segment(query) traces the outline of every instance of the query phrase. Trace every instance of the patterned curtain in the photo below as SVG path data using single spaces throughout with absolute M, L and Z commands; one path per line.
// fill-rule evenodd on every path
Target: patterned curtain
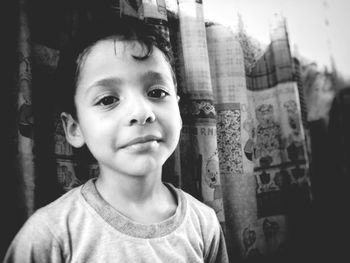
M 308 214 L 312 198 L 310 188 L 309 166 L 306 128 L 303 124 L 303 117 L 301 105 L 303 96 L 299 93 L 298 68 L 291 56 L 285 20 L 280 17 L 271 33 L 271 42 L 263 55 L 257 62 L 248 76 L 248 92 L 251 108 L 250 112 L 253 120 L 253 139 L 254 143 L 253 150 L 254 174 L 256 181 L 257 220 L 255 228 L 256 236 L 261 238 L 250 244 L 255 254 L 255 245 L 259 246 L 259 242 L 264 241 L 264 252 L 268 254 L 286 254 L 285 250 L 290 248 L 291 243 L 295 241 L 293 249 L 303 250 L 303 243 L 307 244 Z
M 214 209 L 223 228 L 231 261 L 236 262 L 286 257 L 289 251 L 294 249 L 307 229 L 307 224 L 301 218 L 305 217 L 311 198 L 308 163 L 307 130 L 303 122 L 304 111 L 297 62 L 291 55 L 285 22 L 282 18 L 271 33 L 271 43 L 250 72 L 245 72 L 242 48 L 231 30 L 223 26 L 204 23 L 202 0 L 138 0 L 70 1 L 21 0 L 18 46 L 17 103 L 17 175 L 21 183 L 19 205 L 24 212 L 23 221 L 38 208 L 52 201 L 70 189 L 99 174 L 98 165 L 85 149 L 75 150 L 67 143 L 58 114 L 52 106 L 51 87 L 61 47 L 72 37 L 80 26 L 107 12 L 112 12 L 118 16 L 125 15 L 137 17 L 159 28 L 171 44 L 176 61 L 175 70 L 177 76 L 183 127 L 178 148 L 163 167 L 163 179 L 185 190 Z
M 256 182 L 253 173 L 253 164 L 252 160 L 253 156 L 252 147 L 253 143 L 252 130 L 253 126 L 252 117 L 250 113 L 244 65 L 243 53 L 240 45 L 231 30 L 223 26 L 217 25 L 211 25 L 207 27 L 208 51 L 210 60 L 211 76 L 214 94 L 215 108 L 217 112 L 217 129 L 220 173 L 222 180 L 222 187 L 226 221 L 226 235 L 231 259 L 239 259 L 238 254 L 247 258 L 250 247 L 247 242 L 247 238 L 252 235 L 256 222 L 257 207 L 255 195 Z

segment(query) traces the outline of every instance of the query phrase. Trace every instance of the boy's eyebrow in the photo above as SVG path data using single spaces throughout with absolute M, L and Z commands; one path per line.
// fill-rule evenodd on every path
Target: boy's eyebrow
M 152 82 L 153 83 L 157 83 L 164 84 L 169 82 L 172 83 L 172 79 L 165 74 L 164 74 L 151 70 L 146 72 L 141 75 L 140 80 L 146 83 Z M 94 88 L 95 87 L 103 87 L 108 88 L 120 86 L 125 82 L 120 78 L 116 77 L 111 77 L 113 78 L 106 78 L 98 80 L 89 86 L 87 89 L 86 95 L 88 95 Z
M 148 81 L 157 82 L 172 82 L 172 78 L 169 77 L 165 74 L 160 73 L 155 71 L 149 70 L 151 71 L 148 71 L 143 74 L 142 73 L 141 80 L 143 81 L 145 81 L 150 82 Z
M 123 83 L 122 79 L 114 77 L 112 78 L 105 78 L 97 81 L 93 83 L 93 84 L 88 87 L 86 94 L 87 94 L 95 87 L 112 87 L 119 86 Z

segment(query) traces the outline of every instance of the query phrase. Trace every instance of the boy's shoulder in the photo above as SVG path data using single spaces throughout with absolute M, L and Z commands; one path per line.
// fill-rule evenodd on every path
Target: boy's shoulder
M 221 227 L 217 216 L 213 208 L 204 203 L 188 193 L 180 189 L 176 188 L 178 192 L 182 197 L 184 203 L 186 203 L 186 215 L 183 226 L 189 230 L 188 238 L 192 239 L 196 236 L 195 233 L 197 233 L 201 240 L 205 249 L 208 258 L 210 251 L 212 251 L 212 247 L 215 242 L 219 242 L 220 237 L 221 233 Z
M 24 242 L 34 243 L 38 243 L 39 247 L 43 245 L 39 243 L 52 241 L 52 235 L 54 240 L 58 240 L 62 233 L 67 230 L 68 221 L 78 221 L 80 215 L 85 212 L 84 203 L 83 205 L 81 194 L 80 194 L 82 186 L 78 186 L 64 194 L 54 201 L 38 209 L 26 220 L 14 239 L 14 244 L 22 244 Z
M 212 220 L 217 219 L 216 214 L 213 208 L 204 203 L 185 191 L 179 188 L 173 186 L 178 192 L 181 197 L 182 195 L 184 200 L 185 200 L 188 212 L 191 215 L 195 214 L 199 218 L 211 221 Z
M 72 189 L 50 203 L 38 209 L 34 213 L 31 218 L 44 220 L 48 223 L 58 223 L 61 219 L 69 217 L 70 214 L 78 212 L 83 209 L 81 190 L 82 186 L 77 187 Z

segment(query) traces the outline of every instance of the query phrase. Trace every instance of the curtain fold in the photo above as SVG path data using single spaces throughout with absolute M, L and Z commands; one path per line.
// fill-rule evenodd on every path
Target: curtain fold
M 60 49 L 84 23 L 89 23 L 106 12 L 111 12 L 118 16 L 135 16 L 159 28 L 168 40 L 175 58 L 175 67 L 183 126 L 178 147 L 163 168 L 163 179 L 185 190 L 214 209 L 224 231 L 231 262 L 237 262 L 285 257 L 303 235 L 307 225 L 302 219 L 311 201 L 310 183 L 305 128 L 303 124 L 302 108 L 303 104 L 297 78 L 298 68 L 291 55 L 285 20 L 280 19 L 271 33 L 271 43 L 249 73 L 245 72 L 243 51 L 232 30 L 221 25 L 204 23 L 202 0 L 131 0 L 53 2 L 21 0 L 20 25 L 18 43 L 18 76 L 16 91 L 18 95 L 18 134 L 16 159 L 21 186 L 21 202 L 26 219 L 38 208 L 48 203 L 72 188 L 99 174 L 98 164 L 86 149 L 75 150 L 67 143 L 59 116 L 48 100 L 52 100 L 53 75 L 58 62 Z M 46 21 L 51 30 L 44 28 Z M 58 14 L 50 16 L 56 9 Z
M 17 176 L 21 178 L 21 192 L 22 196 L 21 200 L 22 204 L 20 204 L 26 217 L 30 216 L 34 211 L 34 190 L 35 186 L 34 177 L 35 170 L 34 159 L 34 119 L 32 101 L 32 64 L 30 32 L 28 24 L 28 14 L 27 16 L 28 6 L 26 0 L 21 0 L 19 3 L 19 17 L 18 52 L 18 59 L 17 88 L 17 131 L 17 154 L 16 158 L 17 168 Z

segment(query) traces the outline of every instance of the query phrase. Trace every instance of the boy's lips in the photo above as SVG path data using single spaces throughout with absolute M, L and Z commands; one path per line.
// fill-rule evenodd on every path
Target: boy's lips
M 158 142 L 161 141 L 161 137 L 153 135 L 146 135 L 148 136 L 143 136 L 135 138 L 129 141 L 120 148 L 125 148 L 133 145 L 145 143 L 154 141 Z

